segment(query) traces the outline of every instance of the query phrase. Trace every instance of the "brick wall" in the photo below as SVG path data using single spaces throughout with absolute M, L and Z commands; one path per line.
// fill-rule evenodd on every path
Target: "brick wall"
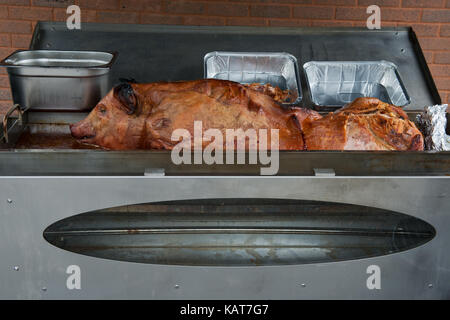
M 76 4 L 81 7 L 82 21 L 89 22 L 158 24 L 214 25 L 288 26 L 364 26 L 368 15 L 365 12 L 367 5 L 376 4 L 381 7 L 382 27 L 403 26 L 412 26 L 418 35 L 424 53 L 443 101 L 450 104 L 450 0 L 191 0 L 187 1 L 177 0 L 0 0 L 0 57 L 3 58 L 16 49 L 25 48 L 29 45 L 33 28 L 37 20 L 65 21 L 67 15 L 65 10 L 69 4 Z M 0 68 L 0 113 L 11 105 L 11 96 L 8 79 L 4 68 Z

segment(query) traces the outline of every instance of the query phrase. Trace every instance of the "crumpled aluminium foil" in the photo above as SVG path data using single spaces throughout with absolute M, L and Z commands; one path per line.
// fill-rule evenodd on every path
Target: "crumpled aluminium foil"
M 450 151 L 450 136 L 446 134 L 446 124 L 447 126 L 446 111 L 449 105 L 445 104 L 443 105 L 437 105 L 426 107 L 424 112 L 423 112 L 417 116 L 417 123 L 420 129 L 424 135 L 425 145 L 426 150 L 443 151 Z

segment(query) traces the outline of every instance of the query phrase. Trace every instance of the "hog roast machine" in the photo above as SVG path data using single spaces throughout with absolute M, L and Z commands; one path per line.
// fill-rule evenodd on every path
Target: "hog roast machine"
M 175 165 L 166 151 L 129 151 L 119 152 L 80 148 L 69 138 L 67 125 L 85 117 L 86 111 L 70 110 L 70 104 L 66 111 L 20 106 L 20 118 L 6 118 L 9 142 L 2 145 L 0 152 L 0 299 L 150 298 L 155 299 L 309 299 L 450 298 L 450 152 L 281 152 L 278 176 L 259 176 L 260 165 Z M 410 103 L 404 107 L 411 119 L 426 106 L 441 102 L 413 30 L 406 28 L 373 30 L 355 29 L 204 27 L 83 24 L 81 30 L 67 30 L 65 23 L 38 23 L 29 49 L 117 51 L 119 56 L 112 70 L 113 83 L 118 83 L 120 77 L 137 79 L 142 82 L 203 78 L 203 58 L 208 52 L 221 51 L 262 52 L 288 52 L 298 59 L 303 96 L 301 104 L 306 107 L 313 106 L 301 66 L 310 61 L 387 61 L 397 66 L 410 97 Z M 379 285 L 370 285 L 379 274 Z

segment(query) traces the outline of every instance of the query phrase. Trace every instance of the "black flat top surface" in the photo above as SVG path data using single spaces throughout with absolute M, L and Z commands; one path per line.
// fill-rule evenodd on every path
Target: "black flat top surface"
M 385 60 L 395 63 L 406 88 L 411 98 L 411 103 L 403 108 L 407 110 L 421 110 L 426 106 L 440 103 L 439 96 L 414 33 L 410 28 L 386 28 L 379 30 L 370 30 L 362 28 L 274 28 L 248 27 L 217 27 L 205 26 L 199 27 L 177 26 L 99 24 L 82 23 L 82 30 L 68 30 L 65 23 L 49 22 L 41 22 L 37 25 L 30 49 L 37 49 L 118 51 L 119 56 L 112 70 L 113 84 L 118 83 L 120 78 L 133 78 L 140 82 L 191 80 L 203 78 L 203 58 L 206 53 L 213 51 L 289 52 L 298 59 L 303 95 L 303 106 L 312 107 L 302 67 L 307 61 L 364 61 Z

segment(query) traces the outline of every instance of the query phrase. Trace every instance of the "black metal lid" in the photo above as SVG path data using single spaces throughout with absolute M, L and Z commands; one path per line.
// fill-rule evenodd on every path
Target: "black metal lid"
M 85 50 L 118 51 L 120 55 L 112 71 L 113 83 L 119 82 L 119 78 L 134 78 L 141 82 L 188 80 L 203 78 L 203 58 L 206 53 L 213 51 L 289 52 L 296 57 L 300 66 L 309 61 L 365 61 L 384 60 L 392 62 L 397 65 L 405 86 L 411 97 L 411 103 L 403 108 L 407 111 L 420 111 L 426 106 L 441 103 L 439 95 L 414 32 L 411 28 L 385 28 L 378 30 L 370 30 L 363 28 L 300 28 L 238 27 L 133 25 L 84 23 L 81 30 L 68 30 L 65 23 L 57 22 L 39 22 L 36 27 L 30 49 Z M 299 70 L 304 93 L 303 106 L 312 107 L 303 71 Z

